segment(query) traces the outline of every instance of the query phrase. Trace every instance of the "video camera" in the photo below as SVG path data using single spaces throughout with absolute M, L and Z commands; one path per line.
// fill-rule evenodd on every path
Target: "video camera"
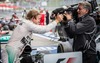
M 74 19 L 75 18 L 77 17 L 77 7 L 72 7 L 74 6 L 69 7 L 65 6 L 64 7 L 58 8 L 52 11 L 52 13 L 50 17 L 50 19 L 54 20 L 58 13 L 59 14 L 63 14 L 67 12 L 67 13 L 71 13 Z M 63 15 L 64 16 L 63 20 L 66 21 L 67 21 L 67 18 Z M 75 5 L 76 5 L 76 4 L 75 3 Z
M 73 4 L 73 5 L 71 5 L 68 7 L 69 6 L 61 7 L 61 8 L 58 8 L 52 11 L 52 13 L 50 17 L 50 19 L 54 20 L 55 18 L 59 12 L 59 14 L 64 14 L 66 11 L 67 13 L 72 13 L 73 19 L 75 19 L 77 21 L 77 18 L 78 18 L 78 13 L 77 13 L 78 4 Z M 91 11 L 90 11 L 90 16 L 92 16 L 95 19 L 95 21 L 98 21 L 96 20 L 98 17 L 97 16 L 98 16 L 98 13 L 97 12 L 98 12 L 98 6 L 96 0 L 87 1 L 91 4 L 91 7 L 92 7 Z M 64 18 L 63 19 L 64 21 L 67 21 L 67 18 L 64 16 Z M 100 18 L 100 15 L 99 18 Z M 65 8 L 66 7 L 66 8 Z M 99 21 L 99 20 L 98 20 Z

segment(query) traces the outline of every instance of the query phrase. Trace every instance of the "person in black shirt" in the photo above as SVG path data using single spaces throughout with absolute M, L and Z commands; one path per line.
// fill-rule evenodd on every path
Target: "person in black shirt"
M 67 32 L 68 36 L 74 39 L 73 46 L 73 51 L 81 51 L 83 55 L 83 63 L 95 63 L 96 61 L 96 44 L 94 40 L 94 37 L 96 29 L 96 24 L 94 18 L 93 19 L 90 15 L 89 17 L 89 14 L 91 10 L 91 4 L 85 1 L 84 2 L 80 2 L 78 5 L 77 14 L 78 12 L 78 19 L 77 24 L 72 18 L 72 13 L 65 12 L 64 15 L 66 16 L 67 20 L 67 24 L 65 26 L 65 31 Z
M 50 24 L 49 23 L 49 13 L 47 9 L 46 11 L 46 25 Z

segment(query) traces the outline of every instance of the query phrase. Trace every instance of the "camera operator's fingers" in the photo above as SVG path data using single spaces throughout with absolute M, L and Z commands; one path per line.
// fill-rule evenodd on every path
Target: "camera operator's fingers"
M 0 36 L 5 35 L 10 33 L 6 31 L 0 31 Z
M 63 15 L 58 13 L 56 17 L 56 21 L 61 22 L 63 19 Z
M 64 16 L 66 16 L 67 20 L 71 20 L 72 18 L 72 13 L 66 13 L 68 12 L 64 13 Z

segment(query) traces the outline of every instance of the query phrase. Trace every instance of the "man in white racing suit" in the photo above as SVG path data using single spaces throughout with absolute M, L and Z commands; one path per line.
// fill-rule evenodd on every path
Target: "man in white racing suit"
M 2 53 L 2 57 L 3 63 L 18 63 L 20 62 L 16 62 L 17 56 L 19 56 L 19 52 L 20 53 L 23 46 L 24 46 L 21 42 L 22 38 L 28 35 L 32 35 L 32 31 L 34 33 L 43 33 L 47 32 L 56 27 L 57 23 L 59 23 L 62 19 L 63 15 L 57 15 L 55 21 L 54 21 L 46 26 L 44 26 L 38 25 L 40 20 L 40 13 L 36 10 L 32 9 L 34 10 L 30 10 L 26 16 L 26 19 L 23 19 L 24 22 L 19 24 L 14 30 L 10 40 L 9 39 L 7 46 L 6 44 L 5 49 L 7 49 L 3 52 Z M 5 51 L 8 53 L 6 55 Z

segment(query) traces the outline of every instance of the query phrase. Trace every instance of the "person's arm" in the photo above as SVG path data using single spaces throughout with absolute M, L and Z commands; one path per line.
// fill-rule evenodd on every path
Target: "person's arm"
M 29 29 L 28 27 L 29 30 L 34 32 L 35 33 L 43 33 L 48 32 L 54 28 L 56 27 L 57 23 L 56 21 L 53 22 L 45 26 L 33 24 L 28 25 Z
M 75 25 L 74 21 L 70 21 L 68 22 L 68 26 L 65 28 L 67 32 L 68 29 L 68 32 L 75 34 L 79 34 L 83 33 L 87 31 L 91 28 L 93 29 L 94 25 L 93 21 L 88 19 L 89 20 L 79 22 L 76 24 Z
M 9 34 L 9 32 L 7 31 L 0 31 L 0 36 L 7 34 Z
M 29 30 L 34 32 L 35 33 L 43 33 L 48 32 L 56 27 L 57 24 L 63 19 L 63 15 L 57 15 L 56 19 L 54 19 L 56 20 L 51 23 L 45 26 L 37 25 L 32 23 L 28 25 L 29 29 L 28 27 Z
M 74 35 L 75 34 L 80 34 L 85 32 L 91 30 L 91 27 L 93 29 L 95 25 L 95 22 L 93 18 L 88 16 L 81 19 L 83 20 L 77 23 L 74 22 L 72 18 L 72 14 L 70 13 L 66 13 L 65 16 L 67 17 L 68 23 L 65 29 L 67 33 L 68 31 L 69 33 Z

